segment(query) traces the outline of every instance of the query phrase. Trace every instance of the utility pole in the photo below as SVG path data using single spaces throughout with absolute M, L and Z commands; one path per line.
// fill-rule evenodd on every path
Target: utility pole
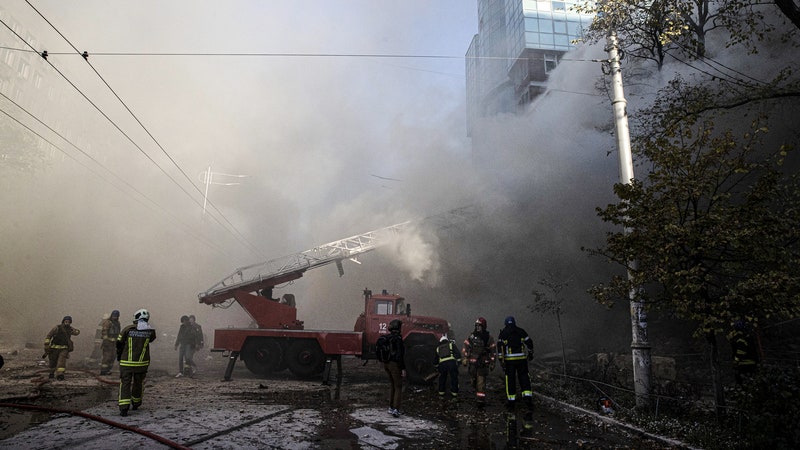
M 249 176 L 247 175 L 237 175 L 221 173 L 213 173 L 209 165 L 207 170 L 199 174 L 199 179 L 204 183 L 205 187 L 204 192 L 203 215 L 206 213 L 206 208 L 208 200 L 208 194 L 210 184 L 229 186 L 242 184 L 237 182 L 229 182 L 225 183 L 213 181 L 213 175 L 238 178 L 244 178 Z
M 647 333 L 647 317 L 643 302 L 637 298 L 637 287 L 633 287 L 629 293 L 631 326 L 632 330 L 632 359 L 637 408 L 647 408 L 650 404 L 651 382 L 651 356 Z M 633 166 L 627 113 L 624 95 L 617 37 L 615 31 L 611 30 L 607 38 L 607 48 L 612 78 L 613 97 L 612 102 L 614 112 L 617 142 L 619 154 L 620 182 L 624 184 L 631 184 L 634 178 Z M 637 268 L 637 261 L 628 261 L 628 280 L 633 279 L 633 273 Z M 630 230 L 625 228 L 624 232 L 629 234 Z

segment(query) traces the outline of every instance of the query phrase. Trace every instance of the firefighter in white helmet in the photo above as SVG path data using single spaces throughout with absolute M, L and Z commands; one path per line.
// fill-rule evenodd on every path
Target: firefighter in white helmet
M 150 343 L 156 340 L 156 331 L 149 324 L 150 313 L 145 309 L 139 309 L 134 315 L 133 323 L 124 328 L 120 333 L 117 342 L 117 359 L 120 365 L 120 383 L 118 404 L 121 416 L 127 416 L 129 408 L 138 409 L 142 402 L 144 383 L 150 363 L 150 353 L 149 349 Z

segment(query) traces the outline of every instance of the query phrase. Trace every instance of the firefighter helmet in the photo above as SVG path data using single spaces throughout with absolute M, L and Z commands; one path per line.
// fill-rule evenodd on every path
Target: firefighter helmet
M 395 330 L 400 331 L 402 325 L 402 321 L 398 319 L 394 319 L 389 323 L 388 328 L 391 331 Z
M 449 340 L 446 334 L 445 334 L 440 338 L 440 342 L 444 342 Z
M 487 330 L 487 322 L 485 318 L 481 317 L 480 317 L 475 321 L 475 325 L 479 325 L 483 327 L 483 330 Z
M 506 326 L 516 326 L 515 318 L 512 316 L 507 316 L 504 322 Z
M 141 309 L 137 311 L 136 311 L 134 315 L 134 321 L 137 321 L 142 320 L 146 322 L 149 321 L 150 314 L 149 313 L 146 309 Z

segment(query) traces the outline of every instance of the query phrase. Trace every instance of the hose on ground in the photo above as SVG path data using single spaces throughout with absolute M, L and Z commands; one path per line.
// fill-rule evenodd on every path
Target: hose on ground
M 68 414 L 78 416 L 102 423 L 139 434 L 154 440 L 175 449 L 186 450 L 190 450 L 190 447 L 187 447 L 163 437 L 139 428 L 110 420 L 103 417 L 98 416 L 79 411 L 30 405 L 9 403 L 0 403 L 0 407 L 6 407 L 47 412 Z

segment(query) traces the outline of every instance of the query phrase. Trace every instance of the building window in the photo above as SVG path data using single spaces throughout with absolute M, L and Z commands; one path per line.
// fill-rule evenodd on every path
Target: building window
M 10 50 L 6 50 L 4 56 L 3 54 L 3 59 L 5 63 L 9 66 L 13 66 L 14 62 L 14 55 Z
M 30 74 L 30 65 L 27 65 L 29 64 L 22 62 L 24 63 L 21 63 L 19 72 L 20 76 L 24 79 L 28 78 Z
M 544 59 L 545 73 L 549 73 L 556 68 L 557 64 L 558 64 L 556 55 L 544 54 Z

